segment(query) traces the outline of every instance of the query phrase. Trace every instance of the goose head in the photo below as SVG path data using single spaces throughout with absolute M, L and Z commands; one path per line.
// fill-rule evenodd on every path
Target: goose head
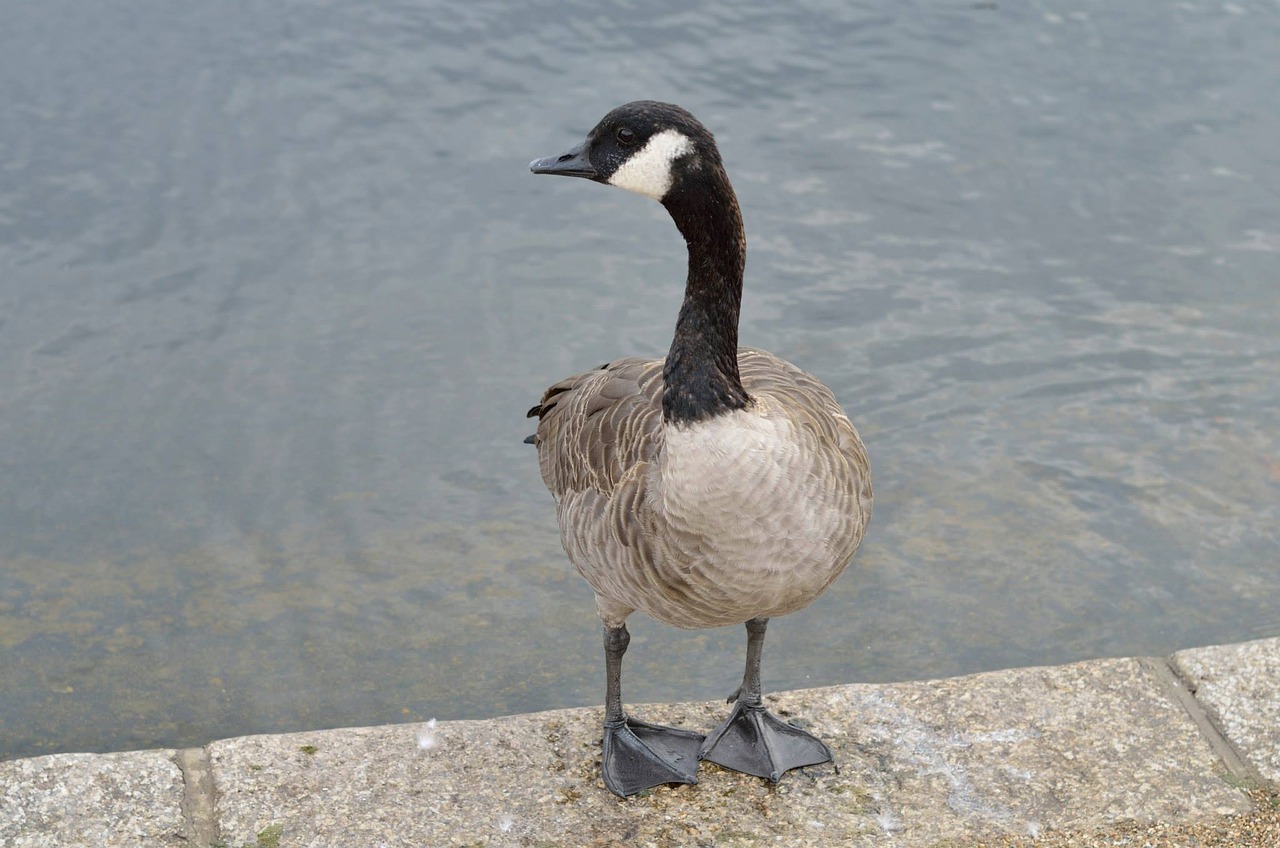
M 600 121 L 583 142 L 563 154 L 535 160 L 529 164 L 533 173 L 580 177 L 626 189 L 662 202 L 680 186 L 697 182 L 700 175 L 722 169 L 720 156 L 710 132 L 688 112 L 679 106 L 652 101 L 635 101 L 615 108 Z

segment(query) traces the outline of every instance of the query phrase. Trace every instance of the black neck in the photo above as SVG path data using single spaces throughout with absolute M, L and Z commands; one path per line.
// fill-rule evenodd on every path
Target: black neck
M 737 338 L 745 259 L 745 235 L 737 199 L 722 168 L 706 170 L 674 187 L 662 201 L 688 244 L 688 273 L 685 296 L 664 368 L 663 414 L 667 422 L 693 422 L 747 406 L 749 399 L 738 374 Z

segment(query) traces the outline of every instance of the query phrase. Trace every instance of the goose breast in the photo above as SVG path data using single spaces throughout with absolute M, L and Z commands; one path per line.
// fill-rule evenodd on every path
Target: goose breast
M 829 390 L 814 377 L 765 351 L 739 349 L 741 381 L 753 400 L 749 407 L 697 422 L 672 425 L 662 422 L 662 361 L 631 358 L 562 381 L 548 390 L 541 405 L 537 441 L 543 478 L 557 499 L 562 539 L 571 561 L 595 591 L 604 623 L 617 626 L 634 608 L 670 625 L 690 629 L 738 623 L 751 618 L 779 616 L 806 606 L 842 572 L 856 550 L 870 517 L 872 497 L 866 452 L 855 430 Z

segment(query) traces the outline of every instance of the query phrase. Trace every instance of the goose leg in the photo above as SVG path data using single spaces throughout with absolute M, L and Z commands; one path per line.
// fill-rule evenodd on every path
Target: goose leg
M 791 769 L 832 761 L 831 751 L 823 742 L 810 734 L 781 720 L 763 706 L 761 696 L 760 665 L 767 618 L 757 618 L 746 622 L 748 637 L 746 668 L 742 685 L 728 699 L 736 702 L 730 716 L 705 739 L 699 757 L 730 769 L 777 782 L 783 773 Z
M 690 731 L 646 723 L 627 717 L 621 705 L 621 661 L 630 640 L 625 624 L 616 628 L 604 627 L 607 687 L 604 726 L 602 769 L 604 781 L 608 789 L 619 796 L 625 797 L 660 784 L 697 784 L 696 773 L 703 736 Z

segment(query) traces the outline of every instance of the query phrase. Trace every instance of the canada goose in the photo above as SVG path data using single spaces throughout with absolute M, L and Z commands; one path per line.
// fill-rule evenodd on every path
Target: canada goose
M 745 238 L 739 206 L 712 136 L 690 113 L 675 105 L 641 100 L 615 108 L 571 151 L 531 162 L 533 173 L 582 177 L 637 192 L 662 202 L 688 244 L 688 277 L 673 341 L 665 360 L 626 358 L 559 381 L 528 414 L 540 418 L 535 436 L 542 477 L 556 500 L 563 544 L 570 559 L 595 592 L 597 611 L 604 624 L 606 683 L 602 770 L 606 787 L 623 797 L 663 783 L 695 783 L 699 758 L 776 782 L 786 770 L 830 761 L 831 750 L 817 738 L 778 719 L 761 704 L 760 662 L 767 620 L 806 607 L 843 571 L 857 549 L 871 515 L 872 493 L 867 454 L 858 434 L 830 391 L 819 380 L 767 352 L 736 346 L 745 257 Z M 730 716 L 708 736 L 630 719 L 621 705 L 621 661 L 630 639 L 624 620 L 637 609 L 664 623 L 689 630 L 746 622 L 748 637 L 745 673 Z

